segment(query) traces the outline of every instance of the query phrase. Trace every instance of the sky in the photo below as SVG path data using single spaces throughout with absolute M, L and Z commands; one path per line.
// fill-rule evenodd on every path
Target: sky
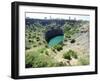
M 72 19 L 81 20 L 85 20 L 89 21 L 90 20 L 90 16 L 88 15 L 84 15 L 80 14 L 82 15 L 76 14 L 57 14 L 43 13 L 26 13 L 26 18 L 30 18 L 41 19 L 70 19 L 68 18 Z

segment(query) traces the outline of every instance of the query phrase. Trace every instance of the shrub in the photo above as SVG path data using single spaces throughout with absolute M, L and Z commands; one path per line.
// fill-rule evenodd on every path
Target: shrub
M 73 58 L 77 59 L 78 57 L 77 58 L 77 53 L 72 50 L 69 50 L 69 51 L 63 54 L 63 58 L 69 60 L 67 62 L 71 67 L 71 63 L 70 62 L 72 59 Z
M 56 62 L 56 66 L 66 66 L 66 64 L 62 62 L 58 62 L 57 64 Z
M 31 38 L 31 33 L 29 33 L 29 38 Z
M 48 55 L 49 55 L 48 51 L 46 49 L 45 54 Z
M 63 40 L 66 42 L 69 40 L 65 39 Z
M 34 41 L 31 39 L 29 39 L 29 42 L 33 43 Z
M 41 38 L 37 37 L 35 38 L 38 40 Z
M 42 52 L 46 49 L 43 48 L 41 49 L 39 49 L 39 50 L 35 52 L 36 51 L 27 52 L 29 53 L 26 52 L 25 56 L 25 60 L 26 68 L 30 68 L 31 67 L 36 68 L 43 67 L 47 67 L 56 66 L 56 64 L 54 60 L 55 59 L 53 59 L 50 57 L 46 55 L 44 54 L 46 53 L 42 54 L 40 53 L 44 53 Z M 47 53 L 48 53 L 48 52 L 47 51 Z
M 26 67 L 27 68 L 31 68 L 32 66 L 32 64 L 26 64 L 25 68 Z
M 42 45 L 42 43 L 40 42 L 37 44 Z
M 42 49 L 38 49 L 38 51 L 39 53 L 43 53 L 44 52 L 46 48 L 40 48 Z
M 71 36 L 70 35 L 66 35 L 67 38 L 71 38 Z
M 59 44 L 59 45 L 54 46 L 54 50 L 55 49 L 58 51 L 62 50 L 62 48 L 63 50 L 62 45 Z
M 75 43 L 75 39 L 73 39 L 69 42 L 74 43 Z
M 48 45 L 46 43 L 45 47 L 48 48 Z
M 32 38 L 36 38 L 36 35 L 33 35 Z
M 77 55 L 77 53 L 72 50 L 69 50 L 69 51 L 63 54 L 64 59 L 72 60 L 71 59 L 72 57 L 76 59 L 78 58 Z
M 35 45 L 34 43 L 33 47 L 37 47 L 36 43 Z
M 40 39 L 37 39 L 37 41 L 40 41 Z
M 25 49 L 27 50 L 31 48 L 31 44 L 27 41 L 25 39 Z
M 25 45 L 25 49 L 27 50 L 31 48 L 31 45 Z
M 71 60 L 71 56 L 69 52 L 63 54 L 64 59 L 66 59 Z
M 56 52 L 55 48 L 51 48 L 54 53 L 56 53 Z
M 46 42 L 44 39 L 43 41 L 44 45 Z

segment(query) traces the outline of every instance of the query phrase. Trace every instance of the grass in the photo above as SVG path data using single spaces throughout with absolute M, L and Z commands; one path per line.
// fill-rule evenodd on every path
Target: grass
M 32 68 L 33 66 L 33 68 L 42 67 L 49 67 L 56 66 L 56 64 L 55 60 L 50 57 L 47 55 L 48 53 L 49 52 L 45 51 L 45 48 L 42 48 L 37 51 L 31 51 L 25 54 L 26 56 L 25 55 L 26 59 L 25 57 L 26 68 L 30 68 L 28 67 Z
M 89 56 L 87 55 L 81 55 L 79 59 L 78 58 L 79 65 L 89 65 L 90 60 L 89 62 Z

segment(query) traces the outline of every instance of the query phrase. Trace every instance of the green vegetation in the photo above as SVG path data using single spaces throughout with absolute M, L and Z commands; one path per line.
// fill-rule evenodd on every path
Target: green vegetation
M 72 58 L 78 59 L 77 53 L 75 51 L 71 50 L 69 50 L 69 51 L 63 54 L 63 58 L 66 59 L 67 59 L 67 63 L 71 66 L 72 64 L 69 62 L 73 59 Z
M 56 66 L 68 66 L 66 64 L 62 62 L 58 62 L 57 64 L 56 62 Z
M 69 50 L 69 51 L 63 54 L 64 59 L 72 60 L 70 59 L 74 58 L 77 59 L 78 57 L 77 58 L 77 53 L 75 51 L 71 50 Z
M 69 42 L 74 43 L 75 43 L 75 39 L 73 39 Z
M 35 20 L 35 22 L 29 25 L 26 25 L 25 32 L 25 64 L 26 68 L 31 68 L 48 67 L 52 67 L 69 66 L 73 66 L 75 65 L 70 62 L 74 59 L 77 60 L 76 63 L 76 65 L 88 65 L 90 64 L 89 57 L 89 53 L 85 51 L 90 49 L 88 48 L 86 50 L 82 50 L 87 47 L 85 45 L 86 43 L 88 47 L 89 45 L 89 42 L 85 42 L 85 44 L 84 45 L 84 41 L 90 40 L 86 37 L 90 37 L 88 35 L 89 32 L 87 30 L 86 32 L 81 34 L 81 30 L 84 31 L 81 29 L 87 29 L 89 26 L 89 22 L 87 21 L 73 21 L 75 22 L 63 20 L 55 21 L 57 20 L 47 21 L 49 22 L 45 21 L 41 22 L 37 20 Z M 61 28 L 63 30 L 64 34 L 64 41 L 61 43 L 52 47 L 49 47 L 48 44 L 45 39 L 45 32 L 52 29 L 56 29 Z M 82 52 L 86 52 L 85 54 L 81 54 L 79 53 L 84 53 Z M 60 22 L 64 23 L 62 24 L 58 22 Z M 77 52 L 75 51 L 73 50 L 77 50 Z M 84 28 L 85 27 L 87 28 Z M 85 35 L 86 33 L 86 36 Z M 84 37 L 86 38 L 83 38 Z M 68 50 L 69 49 L 71 50 Z
M 65 36 L 67 39 L 71 38 L 72 34 L 73 36 L 74 34 L 79 32 L 79 31 L 78 27 L 75 27 L 79 25 L 74 24 L 76 25 L 70 25 L 72 24 L 65 23 L 64 28 L 64 32 Z
M 62 50 L 63 49 L 62 45 L 58 44 L 59 45 L 54 45 L 56 46 L 52 47 L 58 51 Z
M 53 60 L 48 56 L 40 52 L 44 51 L 42 50 L 44 49 L 39 49 L 39 51 L 35 52 L 32 51 L 32 52 L 27 53 L 25 57 L 26 57 L 25 60 L 26 66 L 27 68 L 32 67 L 34 68 L 39 67 L 49 67 L 57 65 L 53 62 L 56 62 Z
M 89 63 L 89 56 L 87 55 L 82 55 L 79 59 L 78 61 L 80 65 L 88 65 Z

